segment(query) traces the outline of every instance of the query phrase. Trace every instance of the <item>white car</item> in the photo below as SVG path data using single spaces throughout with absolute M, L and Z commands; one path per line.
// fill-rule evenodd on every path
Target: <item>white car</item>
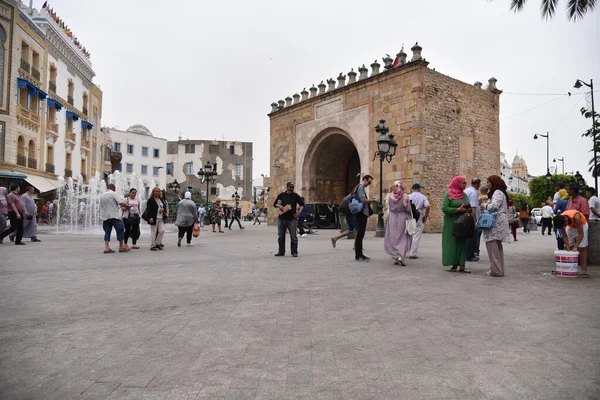
M 542 208 L 533 208 L 531 212 L 531 219 L 533 219 L 537 225 L 541 225 L 542 214 L 541 209 Z

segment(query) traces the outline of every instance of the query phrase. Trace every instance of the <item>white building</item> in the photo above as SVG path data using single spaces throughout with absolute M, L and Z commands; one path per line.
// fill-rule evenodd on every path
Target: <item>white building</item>
M 505 153 L 500 152 L 501 178 L 504 180 L 508 187 L 508 192 L 518 193 L 526 195 L 530 195 L 529 184 L 532 177 L 528 172 L 527 165 L 523 158 L 517 155 L 514 158 L 512 164 L 508 163 Z
M 134 125 L 124 131 L 113 128 L 102 128 L 103 132 L 109 135 L 112 142 L 112 151 L 122 153 L 122 159 L 118 169 L 120 170 L 122 174 L 129 175 L 134 174 L 143 179 L 147 187 L 152 187 L 156 186 L 162 189 L 166 189 L 167 140 L 162 138 L 154 137 L 151 131 L 143 125 Z

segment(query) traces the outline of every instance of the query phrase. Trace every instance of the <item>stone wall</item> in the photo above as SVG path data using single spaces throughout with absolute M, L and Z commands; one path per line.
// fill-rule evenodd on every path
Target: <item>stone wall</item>
M 492 173 L 499 173 L 499 92 L 495 87 L 495 79 L 490 80 L 489 90 L 464 83 L 429 69 L 428 63 L 421 58 L 421 48 L 416 44 L 411 61 L 379 73 L 379 63 L 373 63 L 371 76 L 367 76 L 364 66 L 360 68 L 362 78 L 356 81 L 352 79 L 346 84 L 344 75 L 339 76 L 337 89 L 332 79 L 328 80 L 329 91 L 324 84 L 319 85 L 319 93 L 313 84 L 310 95 L 306 91 L 272 104 L 271 121 L 271 166 L 272 192 L 274 196 L 283 190 L 287 181 L 296 181 L 296 190 L 310 202 L 331 201 L 338 204 L 347 191 L 343 165 L 346 161 L 345 145 L 340 140 L 336 146 L 328 145 L 332 137 L 343 138 L 359 152 L 361 175 L 370 174 L 375 178 L 368 197 L 379 197 L 380 165 L 373 157 L 377 147 L 377 135 L 373 129 L 383 118 L 398 142 L 397 154 L 390 163 L 383 162 L 383 196 L 395 180 L 402 180 L 407 190 L 416 182 L 423 184 L 432 204 L 432 220 L 429 231 L 441 231 L 441 200 L 452 177 L 460 173 L 470 178 L 476 176 L 484 179 Z M 371 217 L 369 227 L 374 228 L 377 219 Z M 274 221 L 275 213 L 270 213 L 270 222 Z M 330 158 L 321 162 L 321 157 Z

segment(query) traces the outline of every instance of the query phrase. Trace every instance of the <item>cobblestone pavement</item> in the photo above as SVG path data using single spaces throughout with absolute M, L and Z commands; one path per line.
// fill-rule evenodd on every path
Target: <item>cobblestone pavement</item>
M 341 240 L 334 251 L 328 239 L 333 232 L 324 230 L 300 239 L 300 257 L 272 257 L 276 248 L 276 228 L 263 225 L 219 234 L 204 230 L 195 247 L 176 248 L 174 232 L 167 233 L 164 252 L 149 252 L 145 236 L 142 249 L 123 254 L 102 254 L 102 237 L 40 234 L 42 242 L 13 247 L 8 241 L 0 246 L 0 398 L 5 399 L 323 399 L 600 399 L 600 268 L 590 267 L 591 279 L 552 277 L 554 239 L 535 232 L 506 247 L 506 277 L 488 278 L 482 275 L 488 268 L 485 250 L 479 263 L 471 263 L 472 274 L 448 273 L 440 265 L 441 235 L 424 235 L 420 260 L 410 260 L 407 267 L 395 266 L 383 252 L 382 241 L 367 233 L 365 253 L 373 258 L 370 263 L 354 262 L 351 240 Z

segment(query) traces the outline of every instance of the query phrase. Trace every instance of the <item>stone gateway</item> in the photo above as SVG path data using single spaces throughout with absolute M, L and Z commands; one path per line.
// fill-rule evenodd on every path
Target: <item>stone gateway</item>
M 486 90 L 479 81 L 472 85 L 457 80 L 428 68 L 428 63 L 421 55 L 422 48 L 417 44 L 411 49 L 414 56 L 407 62 L 407 55 L 401 50 L 395 60 L 388 56 L 383 59 L 385 67 L 381 73 L 378 61 L 371 64 L 371 75 L 364 65 L 359 68 L 359 76 L 353 71 L 338 77 L 336 82 L 332 79 L 306 90 L 271 105 L 270 121 L 271 183 L 274 190 L 283 190 L 286 181 L 296 181 L 296 191 L 304 196 L 307 203 L 331 202 L 337 205 L 359 180 L 358 175 L 371 174 L 374 178 L 374 184 L 370 189 L 369 197 L 379 197 L 379 160 L 374 160 L 378 136 L 373 129 L 383 118 L 398 142 L 396 156 L 383 166 L 383 182 L 384 196 L 394 180 L 403 180 L 405 188 L 419 182 L 431 204 L 431 218 L 426 229 L 431 232 L 440 232 L 442 227 L 441 202 L 451 178 L 457 175 L 484 179 L 500 172 L 499 113 L 499 96 L 501 91 L 496 88 L 496 78 L 489 78 Z M 370 228 L 374 227 L 377 218 L 370 218 Z M 272 223 L 275 213 L 271 212 L 269 217 Z

